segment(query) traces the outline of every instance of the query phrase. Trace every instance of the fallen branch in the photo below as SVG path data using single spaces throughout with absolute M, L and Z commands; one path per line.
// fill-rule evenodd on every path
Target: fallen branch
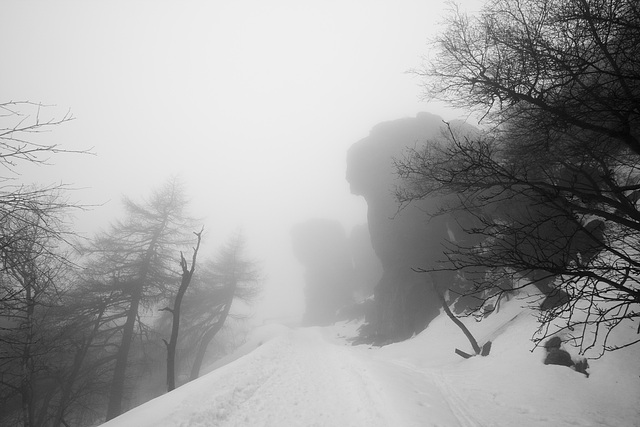
M 474 355 L 469 354 L 459 349 L 455 349 L 455 353 L 466 359 L 478 355 L 486 356 L 489 354 L 491 347 L 491 341 L 486 342 L 482 347 L 479 346 L 477 341 L 466 326 L 452 313 L 444 296 L 439 291 L 435 285 L 434 289 L 440 300 L 445 312 L 448 316 L 463 332 L 469 341 L 475 353 Z

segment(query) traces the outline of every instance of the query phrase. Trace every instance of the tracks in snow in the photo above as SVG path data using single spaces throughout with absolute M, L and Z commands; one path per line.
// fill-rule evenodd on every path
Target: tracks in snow
M 421 377 L 419 383 L 423 389 L 427 388 L 431 386 L 432 390 L 417 392 L 433 402 L 446 405 L 451 418 L 456 424 L 446 420 L 442 422 L 435 421 L 433 425 L 468 427 L 485 427 L 486 424 L 475 415 L 462 397 L 448 381 L 442 371 L 433 369 L 422 369 L 405 362 L 395 360 L 391 362 L 389 362 L 412 375 Z M 440 407 L 439 416 L 443 418 L 447 411 Z M 424 418 L 429 419 L 429 415 L 427 411 Z

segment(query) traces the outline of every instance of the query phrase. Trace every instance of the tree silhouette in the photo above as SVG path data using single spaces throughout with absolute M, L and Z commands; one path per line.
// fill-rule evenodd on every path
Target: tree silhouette
M 87 250 L 91 258 L 95 280 L 102 283 L 102 289 L 108 292 L 115 290 L 124 296 L 119 311 L 122 321 L 121 329 L 117 335 L 117 352 L 107 412 L 107 419 L 113 418 L 121 413 L 129 354 L 137 328 L 145 328 L 140 318 L 141 311 L 173 294 L 180 274 L 173 269 L 175 262 L 175 254 L 188 242 L 186 230 L 190 228 L 190 221 L 185 214 L 186 202 L 183 190 L 177 181 L 170 181 L 144 203 L 136 203 L 125 198 L 126 217 L 124 221 L 115 223 L 108 232 L 98 236 Z
M 245 252 L 245 241 L 241 232 L 236 231 L 222 247 L 215 257 L 206 260 L 201 264 L 201 268 L 195 273 L 191 285 L 185 295 L 182 306 L 181 335 L 182 348 L 193 350 L 189 358 L 183 358 L 191 361 L 190 380 L 198 378 L 209 345 L 225 324 L 230 314 L 234 300 L 249 303 L 255 299 L 259 293 L 259 285 L 260 273 L 256 262 L 247 258 Z
M 434 42 L 440 54 L 418 74 L 423 76 L 427 96 L 445 99 L 458 106 L 479 110 L 492 125 L 483 136 L 465 138 L 451 132 L 446 139 L 409 152 L 397 165 L 406 185 L 397 194 L 402 204 L 426 197 L 446 197 L 438 213 L 462 211 L 473 215 L 474 221 L 464 226 L 468 232 L 481 237 L 481 243 L 472 245 L 454 241 L 447 247 L 448 263 L 440 268 L 473 273 L 460 294 L 477 297 L 476 310 L 485 309 L 506 292 L 535 285 L 544 293 L 540 314 L 542 339 L 560 329 L 577 342 L 583 352 L 595 346 L 601 351 L 612 350 L 636 343 L 636 338 L 622 342 L 612 339 L 611 332 L 619 325 L 637 319 L 640 296 L 638 247 L 640 234 L 640 213 L 637 204 L 640 187 L 638 131 L 640 127 L 640 55 L 640 17 L 637 2 L 624 0 L 519 1 L 499 0 L 490 2 L 478 17 L 470 17 L 453 8 L 448 27 Z
M 191 266 L 189 266 L 183 254 L 180 254 L 180 265 L 182 272 L 180 285 L 176 294 L 172 308 L 166 307 L 160 311 L 167 311 L 171 314 L 172 320 L 171 336 L 169 341 L 163 340 L 167 348 L 167 391 L 171 391 L 176 388 L 175 379 L 175 366 L 176 354 L 180 325 L 182 301 L 185 294 L 191 282 L 196 266 L 197 257 L 201 242 L 202 230 L 195 234 L 197 238 L 197 243 L 193 250 Z

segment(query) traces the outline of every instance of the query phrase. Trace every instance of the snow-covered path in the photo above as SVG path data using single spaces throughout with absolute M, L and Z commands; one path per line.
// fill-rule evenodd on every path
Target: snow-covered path
M 289 331 L 263 344 L 246 356 L 172 392 L 137 408 L 108 423 L 104 426 L 268 426 L 381 426 L 464 426 L 477 424 L 460 423 L 439 391 L 437 386 L 407 367 L 373 358 L 366 348 L 356 348 L 335 342 L 320 328 L 307 328 Z
M 450 321 L 442 316 L 434 320 L 427 330 L 413 339 L 383 347 L 351 346 L 342 338 L 353 335 L 355 325 L 337 325 L 333 327 L 291 329 L 281 326 L 263 327 L 238 351 L 218 364 L 218 368 L 198 379 L 138 407 L 107 423 L 105 427 L 207 426 L 280 427 L 377 427 L 499 427 L 640 426 L 640 363 L 634 350 L 619 351 L 605 359 L 594 361 L 590 378 L 565 367 L 543 365 L 540 351 L 530 352 L 529 332 L 537 325 L 531 316 L 519 316 L 515 322 L 509 322 L 520 309 L 514 305 L 510 313 L 508 309 L 477 325 L 471 324 L 478 336 L 492 337 L 494 344 L 490 356 L 463 360 L 453 353 L 454 348 L 467 349 L 468 342 Z
M 375 391 L 368 372 L 347 348 L 328 344 L 322 337 L 319 329 L 303 329 L 289 332 L 265 344 L 248 356 L 242 368 L 219 376 L 220 386 L 206 397 L 206 408 L 216 408 L 214 412 L 202 411 L 202 425 L 249 426 L 301 425 L 318 426 L 338 425 L 347 426 L 389 426 L 388 411 L 378 409 L 385 401 Z M 233 384 L 233 388 L 224 387 L 225 383 Z

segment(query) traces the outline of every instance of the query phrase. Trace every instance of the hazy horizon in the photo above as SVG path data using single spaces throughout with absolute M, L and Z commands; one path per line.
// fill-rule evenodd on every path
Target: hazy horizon
M 353 226 L 366 222 L 366 202 L 350 193 L 345 177 L 347 149 L 379 122 L 413 116 L 422 110 L 440 114 L 448 119 L 457 118 L 452 111 L 421 101 L 418 80 L 406 71 L 420 66 L 422 56 L 428 53 L 427 40 L 437 28 L 445 2 L 403 1 L 370 1 L 305 3 L 292 1 L 197 2 L 3 2 L 0 46 L 3 52 L 3 101 L 27 100 L 55 106 L 43 111 L 58 118 L 70 109 L 76 119 L 56 128 L 42 140 L 69 149 L 91 149 L 95 155 L 55 155 L 48 166 L 25 165 L 19 182 L 66 183 L 75 188 L 70 199 L 95 207 L 77 215 L 75 230 L 89 236 L 121 217 L 121 196 L 140 201 L 172 175 L 181 178 L 192 201 L 191 214 L 202 219 L 206 232 L 202 257 L 210 255 L 239 226 L 245 231 L 249 252 L 264 264 L 266 306 L 262 313 L 265 317 L 300 313 L 302 298 L 302 269 L 291 252 L 290 227 L 313 217 L 340 220 L 348 233 Z

